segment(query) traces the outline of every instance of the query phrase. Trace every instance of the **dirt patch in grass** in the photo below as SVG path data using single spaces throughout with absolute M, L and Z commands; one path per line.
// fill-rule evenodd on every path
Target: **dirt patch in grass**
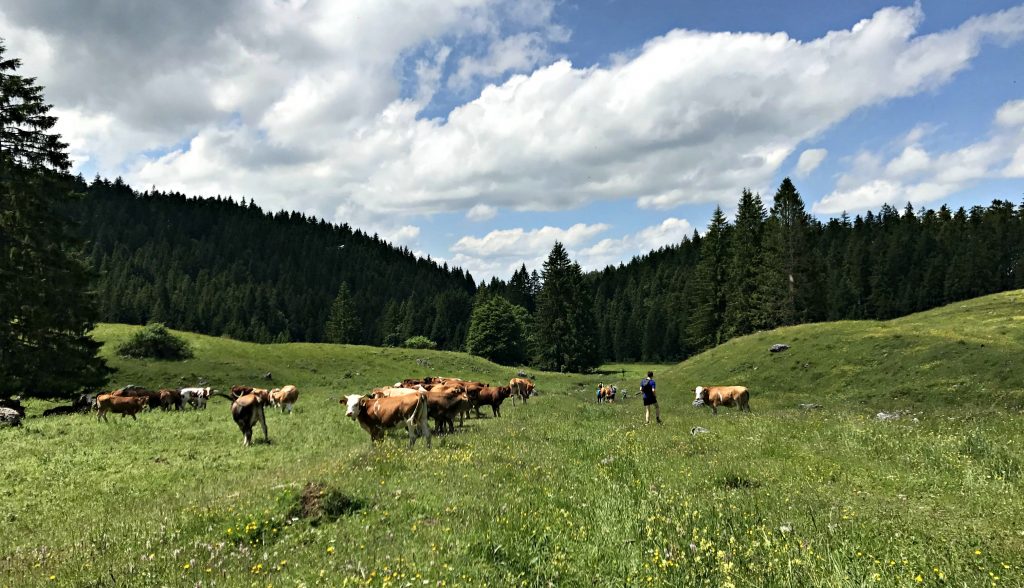
M 314 526 L 325 521 L 331 522 L 341 517 L 353 514 L 365 508 L 367 503 L 363 500 L 317 482 L 310 482 L 306 484 L 289 513 L 289 516 L 307 520 Z

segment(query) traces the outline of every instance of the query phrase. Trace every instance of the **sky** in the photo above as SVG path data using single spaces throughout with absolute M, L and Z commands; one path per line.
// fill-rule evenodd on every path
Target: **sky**
M 252 199 L 266 210 L 296 210 L 362 229 L 427 257 L 465 268 L 478 280 L 509 277 L 520 264 L 538 270 L 556 239 L 588 270 L 622 262 L 705 229 L 715 205 L 732 215 L 744 187 L 760 193 L 768 205 L 781 179 L 791 177 L 811 212 L 820 218 L 877 210 L 884 203 L 922 207 L 986 205 L 995 199 L 1024 200 L 1024 3 L 1003 1 L 833 2 L 802 0 L 621 0 L 345 0 L 181 0 L 174 2 L 123 0 L 0 0 L 0 33 L 11 56 L 43 86 L 78 173 L 123 178 L 135 188 Z

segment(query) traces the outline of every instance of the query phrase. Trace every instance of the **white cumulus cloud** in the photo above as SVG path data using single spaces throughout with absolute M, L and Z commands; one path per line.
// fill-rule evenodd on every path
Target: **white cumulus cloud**
M 799 178 L 804 178 L 810 175 L 825 159 L 828 153 L 827 149 L 821 148 L 804 150 L 799 156 L 795 171 L 795 175 Z
M 813 204 L 812 211 L 822 214 L 835 214 L 843 211 L 858 212 L 874 208 L 886 203 L 896 206 L 909 202 L 919 205 L 940 199 L 962 190 L 983 179 L 1005 177 L 1024 177 L 1024 121 L 1024 117 L 1016 118 L 1017 102 L 1007 102 L 997 110 L 991 133 L 984 139 L 950 151 L 931 153 L 919 143 L 909 144 L 887 161 L 883 153 L 862 152 L 854 159 L 849 170 L 842 174 L 837 181 L 836 189 Z M 919 138 L 923 136 L 912 131 L 911 138 Z

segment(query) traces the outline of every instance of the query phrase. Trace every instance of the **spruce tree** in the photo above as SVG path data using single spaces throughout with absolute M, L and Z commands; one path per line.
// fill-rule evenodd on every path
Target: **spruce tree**
M 816 270 L 820 269 L 813 250 L 813 233 L 816 221 L 806 212 L 801 196 L 789 178 L 785 178 L 778 188 L 765 230 L 765 259 L 764 285 L 767 298 L 766 312 L 761 321 L 762 325 L 767 328 L 804 322 L 821 314 L 824 307 L 824 298 L 818 283 Z
M 87 270 L 68 215 L 75 183 L 68 173 L 71 164 L 60 136 L 52 132 L 57 119 L 49 114 L 50 106 L 44 101 L 42 88 L 33 79 L 16 74 L 21 60 L 5 57 L 5 47 L 0 43 L 0 397 L 18 393 L 34 396 L 69 396 L 82 389 L 97 389 L 106 382 L 109 370 L 97 354 L 101 345 L 89 336 L 99 311 L 90 288 L 93 275 Z
M 726 283 L 727 296 L 724 331 L 728 338 L 752 333 L 760 327 L 759 317 L 764 315 L 765 297 L 762 275 L 762 244 L 764 225 L 767 215 L 759 195 L 753 193 L 748 189 L 744 189 L 739 204 L 731 240 Z
M 583 278 L 582 270 L 577 263 L 573 263 L 563 245 L 556 241 L 543 267 L 541 289 L 537 299 L 537 308 L 534 320 L 534 339 L 536 343 L 536 364 L 543 369 L 580 372 L 592 369 L 598 363 L 596 327 L 593 317 L 592 300 Z
M 325 340 L 334 343 L 356 343 L 360 328 L 353 301 L 346 282 L 342 282 L 339 287 L 338 292 L 332 304 L 327 322 L 325 326 Z
M 698 350 L 724 342 L 724 324 L 727 298 L 725 287 L 727 280 L 726 270 L 729 260 L 728 240 L 730 227 L 720 206 L 715 208 L 706 236 L 702 239 L 700 259 L 694 274 L 694 300 L 695 308 L 689 330 L 691 344 Z

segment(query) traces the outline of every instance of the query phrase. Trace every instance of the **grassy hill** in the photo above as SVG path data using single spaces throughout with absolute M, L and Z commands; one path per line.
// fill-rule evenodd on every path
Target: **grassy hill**
M 613 365 L 590 375 L 536 373 L 541 395 L 525 406 L 504 406 L 502 418 L 472 419 L 456 434 L 408 451 L 397 432 L 373 451 L 364 432 L 345 418 L 337 398 L 410 376 L 434 373 L 503 381 L 516 371 L 462 354 L 315 344 L 258 345 L 188 334 L 196 359 L 178 363 L 112 359 L 116 385 L 182 386 L 204 379 L 219 388 L 245 383 L 295 383 L 302 393 L 294 415 L 268 414 L 271 442 L 244 449 L 224 399 L 214 399 L 207 411 L 153 412 L 100 424 L 90 415 L 28 419 L 21 430 L 0 430 L 0 586 L 338 586 L 550 586 L 967 586 L 1024 584 L 1024 510 L 1019 503 L 1024 465 L 1021 406 L 1024 402 L 1024 291 L 982 298 L 889 322 L 848 322 L 798 326 L 738 339 L 676 366 Z M 655 369 L 665 425 L 642 426 L 642 408 L 636 397 L 614 405 L 595 405 L 592 390 L 599 380 L 636 391 L 639 376 Z M 697 384 L 745 384 L 753 390 L 751 415 L 692 408 L 692 388 Z M 106 353 L 138 327 L 103 325 L 97 331 Z M 877 421 L 872 415 L 881 410 L 905 412 L 898 421 Z M 793 345 L 780 355 L 766 351 L 776 341 Z M 820 410 L 801 410 L 807 401 L 823 405 Z M 50 405 L 33 403 L 30 416 Z M 711 430 L 693 437 L 694 425 Z

